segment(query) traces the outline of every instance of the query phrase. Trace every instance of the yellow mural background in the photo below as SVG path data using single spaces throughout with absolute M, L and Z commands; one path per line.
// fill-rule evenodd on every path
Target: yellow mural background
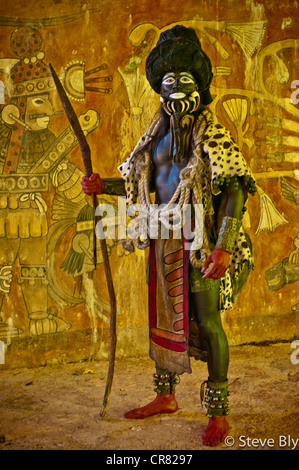
M 213 65 L 214 76 L 211 89 L 214 100 L 211 106 L 220 120 L 232 133 L 257 179 L 258 193 L 248 201 L 244 224 L 253 242 L 255 267 L 233 310 L 225 313 L 223 320 L 230 344 L 283 340 L 292 340 L 298 333 L 298 315 L 299 245 L 298 241 L 299 167 L 299 115 L 296 92 L 298 76 L 298 3 L 292 1 L 276 2 L 271 0 L 258 2 L 185 0 L 185 2 L 147 1 L 64 1 L 15 2 L 9 6 L 1 0 L 0 5 L 0 77 L 7 90 L 17 58 L 11 42 L 15 29 L 28 26 L 37 29 L 42 39 L 43 64 L 51 62 L 71 96 L 74 109 L 90 127 L 88 137 L 94 169 L 104 177 L 118 177 L 117 167 L 127 156 L 150 122 L 159 105 L 158 96 L 149 88 L 144 74 L 145 58 L 163 30 L 175 24 L 194 27 Z M 36 166 L 35 175 L 47 174 L 48 184 L 40 199 L 31 192 L 21 190 L 30 169 L 8 173 L 1 167 L 1 226 L 3 230 L 0 240 L 0 339 L 5 345 L 5 367 L 12 367 L 109 357 L 109 301 L 100 250 L 97 269 L 93 271 L 91 258 L 90 199 L 81 192 L 80 180 L 84 170 L 80 149 L 66 133 L 63 149 L 57 147 L 69 125 L 56 91 L 51 89 L 48 97 L 54 111 L 47 127 L 54 140 L 44 154 L 54 161 L 60 150 L 62 158 L 54 168 Z M 126 254 L 118 240 L 108 240 L 108 249 L 117 300 L 117 355 L 148 354 L 146 274 L 147 252 Z M 25 126 L 14 118 L 22 120 L 21 99 L 17 102 L 7 94 L 1 110 L 1 160 L 12 150 L 9 134 L 13 127 L 24 139 Z M 44 208 L 45 233 L 24 235 L 22 243 L 15 227 L 23 228 L 33 209 L 39 211 L 38 200 Z M 28 110 L 32 99 L 26 94 L 23 106 Z M 103 196 L 104 201 L 118 203 L 115 198 Z M 73 264 L 64 262 L 71 252 Z M 9 220 L 12 226 L 10 239 L 7 233 Z M 78 253 L 83 264 L 79 269 Z M 16 214 L 20 208 L 28 213 Z

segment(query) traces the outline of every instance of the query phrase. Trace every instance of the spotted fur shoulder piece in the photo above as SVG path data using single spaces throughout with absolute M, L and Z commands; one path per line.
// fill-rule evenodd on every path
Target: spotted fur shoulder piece
M 145 134 L 142 136 L 129 156 L 118 168 L 125 182 L 126 196 L 126 205 L 129 206 L 136 203 L 138 195 L 138 183 L 140 175 L 138 165 L 143 161 L 141 156 L 138 157 L 138 151 L 149 142 L 156 133 L 160 122 L 160 118 L 156 118 L 151 125 Z
M 221 187 L 225 182 L 226 180 L 236 176 L 243 177 L 243 180 L 248 189 L 251 194 L 255 194 L 256 188 L 255 181 L 251 171 L 238 146 L 234 141 L 229 131 L 221 124 L 216 121 L 211 121 L 205 130 L 203 137 L 203 149 L 206 154 L 208 154 L 210 161 L 212 193 L 216 195 L 221 192 Z
M 237 144 L 236 144 L 229 131 L 213 117 L 212 113 L 206 113 L 207 125 L 202 136 L 201 148 L 208 157 L 209 161 L 209 179 L 211 190 L 214 195 L 221 193 L 223 187 L 233 179 L 237 177 L 241 178 L 249 193 L 253 195 L 256 191 L 256 183 L 253 175 Z M 225 276 L 221 279 L 220 300 L 220 308 L 223 310 L 231 309 L 239 291 L 236 287 L 240 284 L 240 280 L 253 268 L 253 256 L 243 226 L 241 228 L 235 242 L 234 250 L 231 256 L 229 268 L 226 272 Z M 194 132 L 194 137 L 195 149 L 201 144 L 197 141 L 196 122 Z
M 210 170 L 207 187 L 210 183 L 211 192 L 215 195 L 220 193 L 224 184 L 234 177 L 241 177 L 248 190 L 252 195 L 256 191 L 254 178 L 250 169 L 228 130 L 215 120 L 208 110 L 202 112 L 207 124 L 202 133 L 201 129 L 202 119 L 195 120 L 192 136 L 193 142 L 192 146 L 193 150 L 190 163 L 195 166 L 202 156 L 202 150 L 208 157 Z M 234 301 L 234 286 L 238 284 L 244 272 L 253 268 L 253 260 L 251 251 L 243 228 L 241 226 L 231 258 L 230 265 L 225 275 L 221 280 L 220 299 L 220 305 L 223 310 L 231 309 Z M 160 118 L 157 118 L 139 141 L 130 156 L 119 166 L 119 170 L 125 182 L 127 196 L 126 201 L 127 206 L 136 203 L 138 195 L 138 182 L 140 178 L 140 166 L 145 158 L 145 154 L 139 152 L 145 145 L 149 144 L 145 153 L 150 152 L 151 148 L 150 142 L 157 131 L 160 123 Z

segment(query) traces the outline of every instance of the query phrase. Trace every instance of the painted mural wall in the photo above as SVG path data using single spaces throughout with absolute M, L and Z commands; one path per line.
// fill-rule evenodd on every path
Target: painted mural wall
M 150 88 L 145 77 L 145 59 L 162 31 L 176 24 L 194 27 L 213 65 L 212 95 L 214 99 L 210 106 L 220 120 L 232 133 L 256 177 L 258 190 L 256 195 L 248 201 L 244 223 L 254 247 L 255 267 L 233 310 L 225 313 L 224 322 L 230 344 L 293 339 L 298 331 L 299 232 L 298 219 L 299 191 L 299 36 L 298 1 L 187 0 L 183 2 L 108 0 L 83 2 L 47 0 L 8 3 L 0 0 L 0 86 L 0 338 L 7 368 L 107 357 L 109 348 L 109 300 L 99 243 L 97 247 L 97 269 L 93 264 L 93 212 L 90 198 L 83 194 L 80 183 L 84 170 L 80 149 L 60 103 L 48 66 L 49 61 L 58 74 L 78 116 L 90 145 L 94 169 L 104 177 L 119 177 L 117 167 L 125 159 L 149 124 L 159 106 L 159 98 Z M 146 278 L 147 252 L 126 253 L 117 235 L 106 239 L 117 300 L 117 355 L 147 354 L 147 295 Z M 118 214 L 118 198 L 102 195 L 98 202 L 109 202 Z

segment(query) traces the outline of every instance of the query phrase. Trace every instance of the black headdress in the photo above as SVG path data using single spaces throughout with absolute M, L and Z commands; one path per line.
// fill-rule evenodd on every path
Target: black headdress
M 200 42 L 194 30 L 181 25 L 177 25 L 170 29 L 162 32 L 158 41 L 155 47 L 149 54 L 146 61 L 146 76 L 151 86 L 155 92 L 160 93 L 161 83 L 162 78 L 166 73 L 172 69 L 182 70 L 191 72 L 196 79 L 198 86 L 198 91 L 201 97 L 201 103 L 206 105 L 210 103 L 212 99 L 209 89 L 211 81 L 213 76 L 211 63 L 208 57 L 202 49 Z

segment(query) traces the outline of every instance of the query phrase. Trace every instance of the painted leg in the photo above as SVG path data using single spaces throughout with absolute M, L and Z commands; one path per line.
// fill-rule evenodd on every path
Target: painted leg
M 175 398 L 175 393 L 171 394 L 157 394 L 156 398 L 151 402 L 145 406 L 128 411 L 124 416 L 128 419 L 141 419 L 159 414 L 168 413 L 172 413 L 178 410 L 178 405 Z
M 227 420 L 225 415 L 219 415 L 221 416 L 216 416 L 209 418 L 208 426 L 202 435 L 203 444 L 207 446 L 216 446 L 223 442 L 225 438 L 228 434 L 229 428 L 229 424 Z
M 156 386 L 154 390 L 157 392 L 156 398 L 153 401 L 142 407 L 136 408 L 125 413 L 125 418 L 130 419 L 143 419 L 147 417 L 152 416 L 159 414 L 166 413 L 173 413 L 178 410 L 178 405 L 175 396 L 175 385 L 179 382 L 179 378 L 178 374 L 170 373 L 156 366 L 156 372 L 154 375 L 154 385 Z
M 208 394 L 205 401 L 208 411 L 207 415 L 209 419 L 207 427 L 202 436 L 204 445 L 215 446 L 224 440 L 228 433 L 229 425 L 225 415 L 228 414 L 227 401 L 227 375 L 229 360 L 229 355 L 227 339 L 223 329 L 218 305 L 219 291 L 217 287 L 206 290 L 190 294 L 190 300 L 193 312 L 205 341 L 207 348 L 208 356 L 209 388 L 216 391 L 216 395 Z
M 2 311 L 4 299 L 9 297 L 11 287 L 13 280 L 13 268 L 19 249 L 19 239 L 9 239 L 5 237 L 1 237 L 0 240 L 0 341 L 6 342 L 10 338 L 20 336 L 23 332 L 23 330 L 14 326 L 11 322 L 4 321 L 5 317 L 11 318 L 12 314 L 9 310 L 9 302 L 7 302 L 8 312 L 2 315 Z
M 20 270 L 19 280 L 18 281 L 21 285 L 24 302 L 28 313 L 29 321 L 29 328 L 30 334 L 35 336 L 45 334 L 49 334 L 62 332 L 70 328 L 70 324 L 57 316 L 57 307 L 48 308 L 48 286 L 46 260 L 47 252 L 46 237 L 22 239 L 19 250 Z
M 228 384 L 227 380 L 223 382 L 213 382 L 209 380 L 202 385 L 201 394 L 201 398 L 208 410 L 207 415 L 209 419 L 208 425 L 202 436 L 203 444 L 209 446 L 216 446 L 222 442 L 228 434 L 229 426 L 226 416 L 229 412 L 228 401 Z

